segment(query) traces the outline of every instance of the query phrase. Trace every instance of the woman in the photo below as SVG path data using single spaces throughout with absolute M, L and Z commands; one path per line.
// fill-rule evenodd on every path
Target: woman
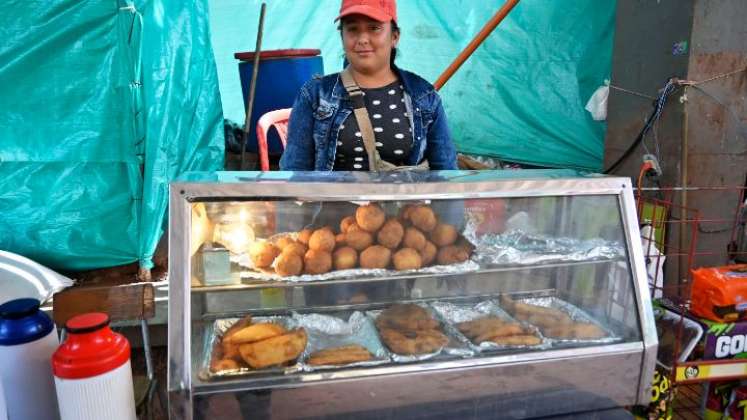
M 359 107 L 365 106 L 381 160 L 396 166 L 420 166 L 426 161 L 431 170 L 457 169 L 456 150 L 452 142 L 440 98 L 431 84 L 414 74 L 397 68 L 395 64 L 396 48 L 400 38 L 395 0 L 343 0 L 338 20 L 349 73 L 364 95 Z M 359 118 L 354 112 L 355 103 L 341 80 L 341 73 L 308 81 L 302 88 L 292 109 L 286 149 L 281 159 L 280 166 L 282 170 L 300 171 L 305 170 L 330 171 L 334 170 L 361 171 L 371 170 Z

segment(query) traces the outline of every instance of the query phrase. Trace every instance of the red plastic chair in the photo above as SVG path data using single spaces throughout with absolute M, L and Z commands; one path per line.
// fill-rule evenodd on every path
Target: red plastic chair
M 270 171 L 267 136 L 271 128 L 274 127 L 279 135 L 283 149 L 285 149 L 288 130 L 288 124 L 291 112 L 290 108 L 267 112 L 258 120 L 257 127 L 257 137 L 260 166 L 261 171 Z

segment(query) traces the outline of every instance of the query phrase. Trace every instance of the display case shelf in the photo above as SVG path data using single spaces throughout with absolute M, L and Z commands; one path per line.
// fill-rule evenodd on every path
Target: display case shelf
M 628 261 L 624 258 L 616 259 L 549 263 L 545 264 L 500 266 L 459 273 L 418 273 L 398 275 L 348 278 L 306 281 L 302 282 L 280 281 L 250 280 L 243 280 L 241 284 L 231 284 L 210 286 L 192 285 L 192 291 L 197 293 L 218 292 L 232 292 L 244 290 L 253 290 L 273 288 L 289 288 L 305 286 L 364 283 L 388 281 L 395 281 L 405 279 L 436 279 L 446 277 L 467 275 L 473 273 L 485 274 L 559 268 L 567 268 L 611 264 Z

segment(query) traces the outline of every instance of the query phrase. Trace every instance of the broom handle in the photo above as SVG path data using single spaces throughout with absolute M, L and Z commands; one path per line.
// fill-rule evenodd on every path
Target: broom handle
M 446 83 L 485 40 L 504 19 L 519 2 L 521 0 L 507 0 L 500 10 L 488 22 L 469 44 L 442 74 L 434 84 L 435 90 L 440 90 Z
M 261 5 L 259 22 L 254 59 L 253 62 L 252 76 L 250 82 L 250 86 L 245 116 L 244 135 L 242 141 L 240 169 L 242 171 L 246 170 L 246 148 L 250 134 L 251 126 L 251 118 L 253 111 L 257 81 L 259 69 L 264 26 L 266 7 L 266 3 L 263 2 Z

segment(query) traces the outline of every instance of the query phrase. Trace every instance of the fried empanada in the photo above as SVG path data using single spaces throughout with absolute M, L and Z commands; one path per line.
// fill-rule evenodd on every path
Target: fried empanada
M 523 334 L 525 335 L 519 335 L 507 336 L 491 338 L 489 341 L 494 342 L 495 344 L 511 346 L 535 346 L 541 344 L 541 339 L 535 335 Z
M 258 323 L 246 327 L 233 334 L 225 340 L 230 344 L 245 344 L 263 340 L 286 333 L 286 329 L 279 325 L 271 323 Z
M 443 333 L 434 329 L 429 329 L 406 331 L 402 331 L 390 328 L 381 328 L 379 330 L 382 340 L 389 349 L 395 353 L 404 355 L 419 354 L 426 354 L 436 352 L 445 346 L 449 340 Z
M 358 345 L 349 345 L 333 348 L 324 349 L 311 354 L 307 362 L 310 365 L 319 366 L 341 365 L 370 360 L 374 357 L 365 347 Z
M 260 369 L 278 365 L 287 362 L 295 360 L 304 351 L 307 341 L 307 334 L 303 328 L 299 328 L 288 333 L 252 343 L 240 345 L 239 349 L 242 359 L 251 367 L 255 369 Z

